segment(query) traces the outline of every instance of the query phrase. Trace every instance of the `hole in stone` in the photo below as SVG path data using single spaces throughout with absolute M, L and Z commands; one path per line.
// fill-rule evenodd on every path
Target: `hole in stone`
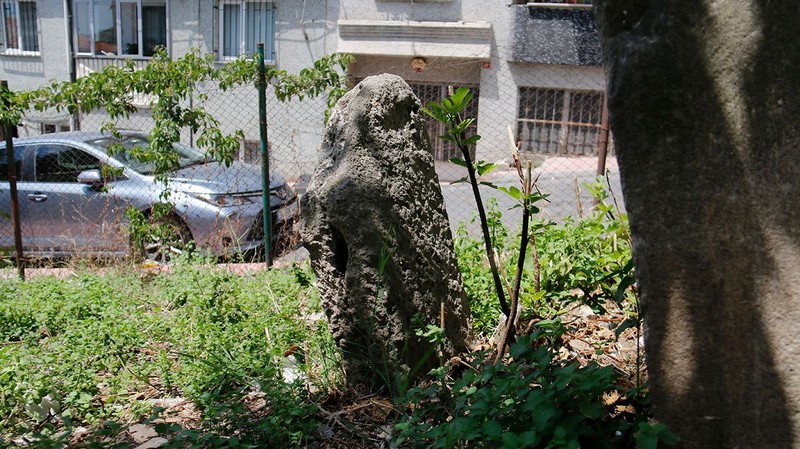
M 341 273 L 346 273 L 349 256 L 347 243 L 339 231 L 333 228 L 332 230 L 334 257 L 334 268 Z

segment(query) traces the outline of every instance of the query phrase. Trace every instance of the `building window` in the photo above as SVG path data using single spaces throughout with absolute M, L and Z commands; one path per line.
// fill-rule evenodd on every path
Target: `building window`
M 520 89 L 517 128 L 517 137 L 521 144 L 521 149 L 532 152 L 577 155 L 591 155 L 596 153 L 601 125 L 604 95 L 603 91 L 583 91 L 524 87 Z
M 476 119 L 468 132 L 469 136 L 473 134 L 477 131 L 478 104 L 479 90 L 477 86 L 469 85 L 435 84 L 413 83 L 408 83 L 414 93 L 420 100 L 423 106 L 433 101 L 438 102 L 447 97 L 450 85 L 455 89 L 462 87 L 468 87 L 474 94 L 473 99 L 466 107 L 461 116 L 465 118 L 471 117 Z M 463 158 L 463 156 L 453 143 L 437 138 L 445 133 L 445 125 L 426 115 L 427 119 L 426 124 L 426 129 L 430 139 L 433 155 L 436 160 L 449 160 L 454 157 Z M 471 157 L 474 161 L 475 155 L 473 146 Z
M 5 53 L 38 53 L 39 51 L 36 2 L 31 0 L 2 0 L 0 3 L 0 15 L 2 15 L 2 41 Z
M 264 43 L 265 61 L 275 61 L 274 32 L 274 18 L 273 3 L 260 1 L 222 0 L 219 6 L 219 25 L 220 59 L 234 59 L 242 55 L 251 56 L 256 54 L 256 43 Z
M 61 132 L 65 132 L 70 131 L 70 124 L 48 123 L 39 123 L 39 130 L 41 134 L 47 134 Z
M 166 48 L 167 40 L 167 13 L 166 0 L 75 0 L 74 7 L 75 46 L 78 53 L 108 56 L 129 56 L 152 57 L 159 48 Z

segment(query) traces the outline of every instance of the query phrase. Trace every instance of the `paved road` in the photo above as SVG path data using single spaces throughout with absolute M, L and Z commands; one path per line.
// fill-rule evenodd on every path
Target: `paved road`
M 588 213 L 593 204 L 591 196 L 583 186 L 595 180 L 595 160 L 591 158 L 558 158 L 562 160 L 547 163 L 534 171 L 534 176 L 539 173 L 538 187 L 542 193 L 550 194 L 546 203 L 540 204 L 542 218 L 560 222 L 568 216 L 579 217 L 576 184 L 580 190 L 580 200 L 584 213 Z M 462 222 L 466 223 L 469 231 L 477 236 L 479 232 L 479 225 L 472 222 L 472 217 L 477 215 L 471 188 L 467 183 L 450 184 L 451 180 L 460 177 L 461 173 L 454 172 L 452 167 L 438 167 L 442 190 L 453 231 Z M 521 210 L 511 208 L 517 203 L 505 193 L 483 186 L 480 189 L 485 205 L 492 198 L 496 198 L 499 209 L 503 212 L 504 222 L 514 231 L 518 231 L 521 220 Z M 489 180 L 496 185 L 520 186 L 515 170 L 505 169 L 492 173 Z M 621 204 L 622 198 L 618 168 L 611 162 L 609 168 L 612 190 Z M 458 167 L 461 171 L 466 174 L 465 169 Z

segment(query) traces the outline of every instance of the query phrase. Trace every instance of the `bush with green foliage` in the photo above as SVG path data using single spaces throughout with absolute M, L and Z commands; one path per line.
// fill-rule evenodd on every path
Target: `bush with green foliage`
M 614 382 L 617 375 L 612 367 L 602 367 L 592 364 L 581 366 L 576 362 L 561 362 L 552 346 L 542 341 L 553 337 L 552 332 L 542 331 L 521 338 L 510 348 L 511 362 L 481 366 L 476 362 L 447 388 L 442 386 L 446 381 L 443 370 L 439 372 L 439 382 L 413 389 L 399 401 L 401 406 L 407 407 L 407 417 L 396 425 L 400 447 L 451 448 L 556 448 L 560 449 L 649 447 L 653 444 L 674 442 L 674 437 L 661 426 L 649 424 L 643 414 L 614 413 L 613 404 L 604 404 L 602 395 L 618 390 Z
M 321 312 L 318 293 L 308 281 L 312 276 L 308 268 L 262 272 L 252 276 L 238 276 L 220 269 L 184 264 L 175 266 L 172 275 L 152 275 L 121 270 L 103 275 L 83 273 L 67 279 L 39 278 L 26 281 L 2 280 L 0 287 L 0 439 L 27 435 L 32 441 L 44 434 L 53 439 L 65 429 L 150 413 L 152 406 L 140 400 L 142 396 L 167 397 L 181 396 L 193 400 L 205 412 L 205 432 L 231 436 L 226 426 L 242 426 L 237 438 L 284 446 L 309 436 L 317 421 L 303 385 L 285 384 L 280 376 L 286 350 L 292 349 L 301 369 L 316 385 L 330 385 L 338 377 L 337 355 L 325 321 L 317 318 Z M 264 394 L 269 415 L 252 423 L 242 403 L 248 394 Z M 238 412 L 249 419 L 233 419 Z

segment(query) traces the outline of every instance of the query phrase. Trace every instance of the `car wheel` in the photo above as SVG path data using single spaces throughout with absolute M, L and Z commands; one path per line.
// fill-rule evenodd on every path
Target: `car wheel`
M 186 225 L 176 218 L 165 218 L 153 223 L 145 236 L 140 249 L 143 259 L 163 265 L 172 262 L 177 258 L 184 254 L 193 250 L 193 244 L 190 231 Z

